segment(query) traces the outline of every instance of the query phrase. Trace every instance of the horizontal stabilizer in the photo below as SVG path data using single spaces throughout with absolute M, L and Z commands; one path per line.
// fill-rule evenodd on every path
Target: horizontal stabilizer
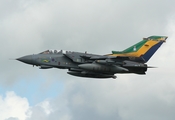
M 151 66 L 147 66 L 147 68 L 156 68 L 158 67 Z

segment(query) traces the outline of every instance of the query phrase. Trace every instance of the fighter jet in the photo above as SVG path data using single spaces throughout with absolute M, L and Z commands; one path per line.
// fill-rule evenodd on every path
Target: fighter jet
M 71 75 L 80 77 L 97 78 L 116 78 L 116 74 L 132 73 L 136 74 L 145 75 L 148 68 L 152 68 L 146 64 L 148 61 L 158 49 L 166 40 L 169 37 L 163 36 L 151 36 L 147 38 L 143 38 L 143 40 L 122 51 L 112 51 L 112 54 L 100 55 L 92 54 L 85 52 L 78 52 L 59 50 L 47 50 L 38 54 L 34 54 L 21 57 L 16 59 L 17 60 L 34 66 L 38 66 L 41 69 L 47 69 L 54 68 L 67 69 L 68 71 L 67 73 Z

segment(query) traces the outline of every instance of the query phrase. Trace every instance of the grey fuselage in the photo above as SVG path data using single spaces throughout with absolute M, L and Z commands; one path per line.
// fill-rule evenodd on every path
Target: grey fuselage
M 147 65 L 141 62 L 139 62 L 140 60 L 139 58 L 135 58 L 134 61 L 132 60 L 128 57 L 119 58 L 111 56 L 105 55 L 98 55 L 85 53 L 75 52 L 65 51 L 67 52 L 62 51 L 52 50 L 48 50 L 38 54 L 29 55 L 16 59 L 18 60 L 25 63 L 37 66 L 41 69 L 57 68 L 64 69 L 68 69 L 68 74 L 81 77 L 100 78 L 115 78 L 117 77 L 113 74 L 120 73 L 129 73 L 144 74 L 147 70 Z

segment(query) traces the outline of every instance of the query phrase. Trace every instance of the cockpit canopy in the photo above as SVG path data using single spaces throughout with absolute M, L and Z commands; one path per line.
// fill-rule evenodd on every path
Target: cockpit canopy
M 62 50 L 47 50 L 38 54 L 53 54 L 66 53 L 66 51 Z

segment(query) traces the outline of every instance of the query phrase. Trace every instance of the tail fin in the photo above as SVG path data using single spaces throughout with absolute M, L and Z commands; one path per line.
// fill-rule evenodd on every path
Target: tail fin
M 145 61 L 143 62 L 147 62 L 158 49 L 166 40 L 169 37 L 163 36 L 151 36 L 147 38 L 143 38 L 143 40 L 128 48 L 122 51 L 112 51 L 113 55 L 112 53 L 112 56 L 125 56 L 136 57 L 140 57 Z

